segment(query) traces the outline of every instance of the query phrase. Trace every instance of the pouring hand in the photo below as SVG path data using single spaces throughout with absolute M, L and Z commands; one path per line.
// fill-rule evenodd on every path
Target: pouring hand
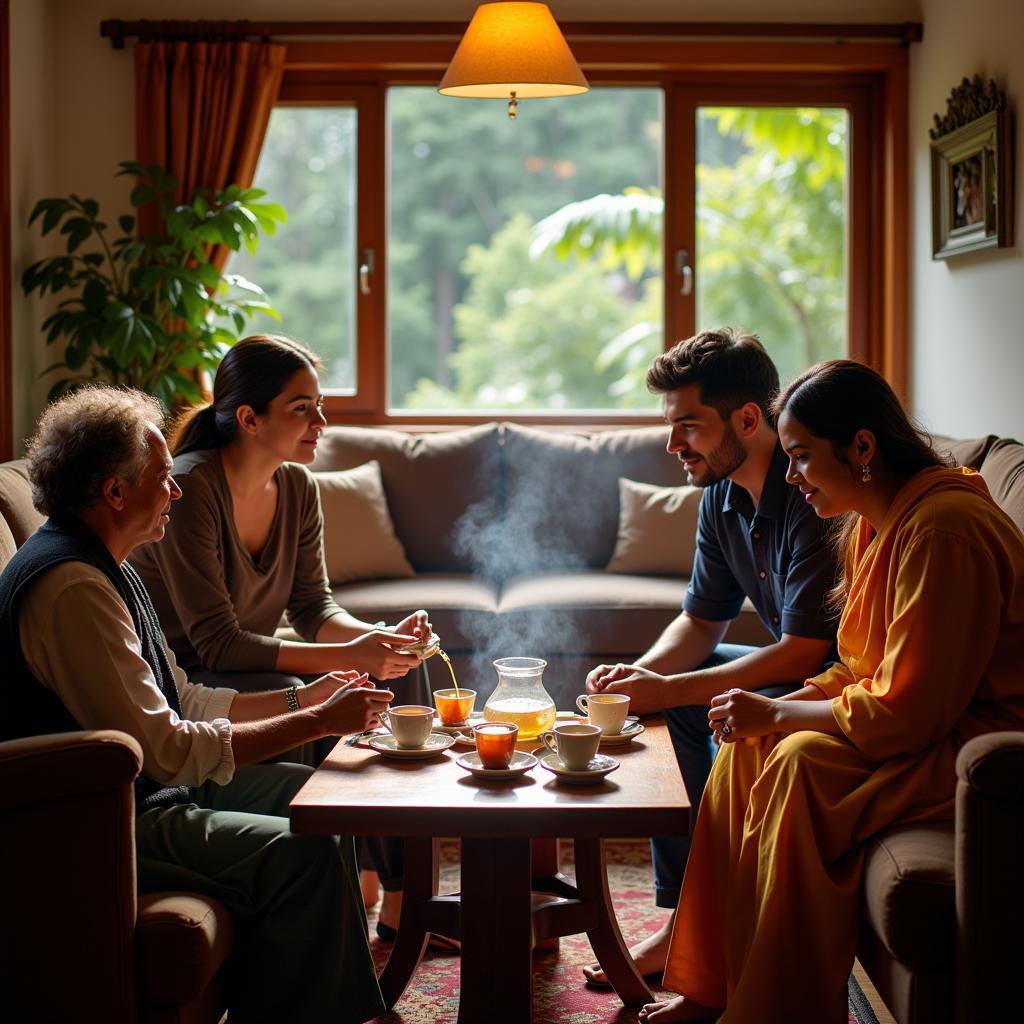
M 433 631 L 427 612 L 421 609 L 412 613 L 398 623 L 394 628 L 395 632 L 413 635 L 416 639 L 425 640 L 431 636 Z
M 341 645 L 344 650 L 344 662 L 358 671 L 367 673 L 380 680 L 402 677 L 421 663 L 415 655 L 402 653 L 394 648 L 416 641 L 414 636 L 389 630 L 375 629 Z

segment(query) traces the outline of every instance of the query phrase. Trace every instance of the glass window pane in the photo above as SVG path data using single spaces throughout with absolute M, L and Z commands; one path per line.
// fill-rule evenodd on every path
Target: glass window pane
M 817 361 L 847 355 L 847 213 L 848 113 L 843 109 L 797 108 L 703 107 L 697 114 L 697 200 L 696 314 L 698 330 L 726 323 L 757 331 L 776 362 L 784 382 Z
M 658 405 L 643 386 L 647 363 L 663 346 L 662 287 L 662 95 L 659 89 L 597 87 L 583 96 L 522 101 L 517 121 L 508 121 L 503 103 L 440 96 L 430 87 L 394 87 L 389 90 L 390 192 L 389 281 L 388 294 L 390 401 L 394 411 L 615 410 L 650 412 Z
M 350 107 L 278 107 L 273 110 L 253 184 L 267 191 L 267 200 L 283 204 L 289 217 L 273 237 L 265 236 L 254 256 L 243 250 L 231 258 L 229 272 L 242 274 L 262 287 L 281 317 L 280 322 L 266 315 L 253 319 L 248 331 L 278 331 L 294 337 L 316 351 L 324 361 L 322 388 L 335 393 L 354 393 L 356 382 L 356 333 L 355 292 L 357 111 Z

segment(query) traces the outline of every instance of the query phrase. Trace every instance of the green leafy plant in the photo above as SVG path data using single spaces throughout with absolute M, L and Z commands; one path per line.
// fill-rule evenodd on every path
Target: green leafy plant
M 215 246 L 256 251 L 261 231 L 271 235 L 287 215 L 280 205 L 263 201 L 264 190 L 230 185 L 216 192 L 201 187 L 186 204 L 173 199 L 179 180 L 161 167 L 122 161 L 118 174 L 138 178 L 129 200 L 134 210 L 156 203 L 163 222 L 162 234 L 136 235 L 136 215 L 118 216 L 116 233 L 101 218 L 97 201 L 74 196 L 41 199 L 30 214 L 29 225 L 41 218 L 42 235 L 58 230 L 65 239 L 66 254 L 37 261 L 24 272 L 21 283 L 26 294 L 72 292 L 42 324 L 49 344 L 64 342 L 63 359 L 42 371 L 71 370 L 51 388 L 51 397 L 86 380 L 99 379 L 132 386 L 156 395 L 168 409 L 202 397 L 197 380 L 204 370 L 212 370 L 245 329 L 246 320 L 259 311 L 277 317 L 261 288 L 239 275 L 223 274 L 210 259 Z

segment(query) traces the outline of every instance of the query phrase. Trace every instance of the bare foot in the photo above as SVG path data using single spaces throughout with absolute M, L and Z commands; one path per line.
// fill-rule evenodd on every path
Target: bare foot
M 402 899 L 402 891 L 390 892 L 385 890 L 378 919 L 382 924 L 393 929 L 397 929 L 401 913 Z
M 645 977 L 662 973 L 665 968 L 675 914 L 674 910 L 663 925 L 656 931 L 629 949 L 629 954 L 633 960 L 639 973 Z M 607 985 L 608 981 L 604 971 L 595 963 L 584 967 L 583 972 L 588 982 L 599 985 Z
M 718 1019 L 721 1011 L 705 1006 L 683 996 L 678 996 L 669 1000 L 659 1001 L 644 1005 L 638 1014 L 638 1021 L 653 1024 L 687 1024 L 693 1022 Z
M 364 907 L 367 911 L 376 905 L 380 897 L 379 877 L 376 871 L 366 869 L 360 871 L 359 877 L 360 889 Z

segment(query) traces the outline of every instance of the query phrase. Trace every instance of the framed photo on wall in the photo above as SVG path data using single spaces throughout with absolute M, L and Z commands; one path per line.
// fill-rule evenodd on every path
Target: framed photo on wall
M 1013 206 L 1012 123 L 1003 92 L 991 81 L 985 89 L 977 75 L 971 83 L 965 78 L 947 102 L 947 115 L 943 118 L 935 115 L 935 126 L 931 131 L 933 259 L 942 259 L 979 249 L 1012 246 Z

